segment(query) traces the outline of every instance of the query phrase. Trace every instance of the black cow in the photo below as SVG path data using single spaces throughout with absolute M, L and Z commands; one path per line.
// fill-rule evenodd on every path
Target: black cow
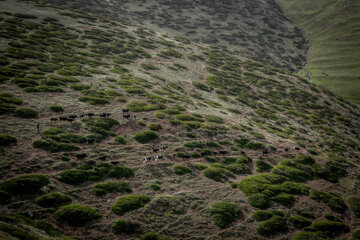
M 246 155 L 246 152 L 242 151 L 241 152 L 242 155 Z
M 69 115 L 68 118 L 71 119 L 75 119 L 79 116 L 75 115 Z
M 95 143 L 95 139 L 87 139 L 87 144 L 94 144 Z
M 71 123 L 76 119 L 67 119 L 66 121 L 70 122 Z
M 286 153 L 287 152 L 290 150 L 287 148 L 284 149 Z
M 128 109 L 122 109 L 122 112 L 125 113 L 129 113 L 131 111 Z
M 96 115 L 93 113 L 86 113 L 85 115 L 89 116 L 87 117 L 92 117 Z
M 167 149 L 169 147 L 167 146 L 163 146 L 159 149 L 162 150 L 163 150 L 163 151 Z
M 186 155 L 182 156 L 183 160 L 188 160 L 192 157 L 189 155 Z
M 223 151 L 219 151 L 219 153 L 223 155 L 227 154 L 227 151 L 221 150 Z
M 88 155 L 85 153 L 78 153 L 80 154 L 76 154 L 76 158 L 79 159 L 83 159 L 87 157 Z
M 122 118 L 129 119 L 131 115 L 129 114 L 125 115 L 122 116 L 124 117 Z
M 108 117 L 112 114 L 108 113 L 102 113 L 98 115 L 101 117 Z
M 301 149 L 298 147 L 296 147 L 295 150 L 298 151 Z
M 143 163 L 150 162 L 151 162 L 152 157 L 144 157 L 143 159 Z
M 119 161 L 111 161 L 111 164 L 114 165 L 118 165 L 119 163 Z
M 154 153 L 160 151 L 158 150 L 160 149 L 157 148 L 153 149 L 153 151 Z
M 100 156 L 99 159 L 99 160 L 103 161 L 106 160 L 107 156 L 105 154 L 104 156 Z
M 86 115 L 87 114 L 83 114 L 78 117 L 83 118 L 86 116 Z
M 51 118 L 51 120 L 50 118 L 51 122 L 56 121 L 54 122 L 58 121 L 58 118 Z
M 269 154 L 269 153 L 268 149 L 263 149 L 263 154 L 266 155 L 264 154 Z
M 69 119 L 66 117 L 59 117 L 59 120 L 63 121 L 67 121 Z
M 155 159 L 156 160 L 160 160 L 164 158 L 161 154 L 160 156 L 156 156 Z
M 215 155 L 218 155 L 218 152 L 214 152 L 211 154 Z

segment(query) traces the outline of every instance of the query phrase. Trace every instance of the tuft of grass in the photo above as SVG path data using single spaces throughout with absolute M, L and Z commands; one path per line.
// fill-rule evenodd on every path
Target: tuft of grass
M 116 234 L 130 234 L 135 232 L 140 228 L 140 224 L 133 222 L 126 221 L 121 219 L 119 219 L 112 223 L 111 228 L 113 233 Z
M 132 190 L 128 183 L 124 182 L 114 181 L 104 183 L 96 184 L 92 190 L 92 193 L 97 196 L 101 196 L 105 195 L 109 193 L 115 192 L 122 193 L 128 193 L 132 192 Z
M 21 118 L 29 119 L 32 118 L 37 118 L 38 114 L 39 113 L 35 110 L 30 108 L 20 108 L 16 109 L 16 110 L 14 114 L 14 116 Z
M 77 205 L 67 205 L 60 208 L 55 212 L 54 216 L 56 220 L 60 223 L 67 224 L 79 227 L 79 226 L 83 226 L 87 223 L 94 220 L 101 218 L 101 216 L 98 212 L 91 208 L 87 206 Z
M 17 138 L 14 137 L 10 135 L 4 134 L 0 134 L 0 146 L 8 146 L 12 144 L 17 144 Z
M 350 197 L 348 200 L 349 205 L 351 210 L 353 211 L 354 215 L 358 218 L 360 218 L 360 198 L 358 197 Z
M 0 190 L 2 190 L 11 194 L 16 195 L 29 194 L 34 193 L 38 191 L 44 186 L 48 185 L 50 182 L 49 178 L 47 176 L 40 174 L 31 174 L 27 175 L 23 175 L 6 180 L 1 182 L 0 185 Z
M 72 200 L 67 196 L 61 193 L 56 192 L 52 192 L 41 196 L 35 199 L 35 203 L 42 207 L 51 208 L 59 207 L 60 206 L 69 204 Z
M 288 231 L 288 226 L 285 218 L 280 216 L 274 216 L 269 219 L 259 224 L 256 229 L 259 234 L 263 236 L 268 237 L 274 236 Z
M 115 205 L 112 206 L 112 211 L 116 214 L 121 216 L 130 211 L 138 209 L 143 207 L 152 200 L 148 197 L 143 195 L 129 195 L 127 196 L 123 196 L 118 198 L 115 204 Z
M 63 107 L 56 105 L 51 105 L 49 109 L 54 112 L 59 113 L 63 112 L 64 111 Z
M 227 227 L 238 219 L 242 214 L 240 209 L 235 203 L 225 202 L 219 202 L 212 204 L 212 205 L 210 209 L 210 214 L 212 219 L 215 224 L 221 228 L 223 228 Z
M 174 172 L 179 175 L 184 175 L 190 173 L 192 173 L 192 170 L 189 168 L 182 165 L 177 165 L 173 167 Z
M 150 130 L 148 130 L 141 132 L 137 133 L 134 135 L 134 139 L 138 142 L 144 144 L 154 140 L 158 138 L 158 136 L 155 132 Z

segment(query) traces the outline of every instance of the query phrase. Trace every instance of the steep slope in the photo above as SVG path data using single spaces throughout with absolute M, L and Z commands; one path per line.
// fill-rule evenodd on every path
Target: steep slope
M 311 73 L 315 82 L 327 87 L 334 92 L 342 96 L 353 103 L 360 104 L 360 83 L 359 79 L 360 73 L 360 49 L 359 36 L 360 2 L 355 0 L 307 1 L 277 0 L 288 16 L 305 31 L 311 43 L 311 45 L 308 56 L 308 69 Z
M 222 47 L 174 39 L 119 20 L 37 3 L 0 1 L 1 14 L 0 123 L 0 200 L 1 208 L 0 223 L 0 236 L 9 239 L 25 239 L 17 228 L 32 230 L 29 239 L 47 239 L 65 235 L 75 239 L 168 239 L 212 239 L 286 239 L 327 238 L 347 238 L 360 227 L 359 214 L 359 127 L 360 109 L 332 93 L 296 75 L 233 54 Z M 41 219 L 52 225 L 43 227 L 35 224 Z M 151 161 L 143 162 L 146 157 L 152 157 Z
M 282 67 L 292 71 L 299 71 L 304 66 L 307 47 L 306 41 L 301 31 L 283 15 L 277 4 L 272 0 L 265 1 L 255 0 L 244 0 L 240 1 L 234 0 L 219 1 L 209 0 L 187 0 L 179 1 L 147 0 L 119 1 L 121 0 L 98 1 L 93 0 L 89 1 L 75 0 L 77 1 L 49 0 L 50 2 L 71 8 L 99 14 L 116 17 L 148 28 L 163 34 L 169 34 L 174 37 L 184 37 L 200 43 L 220 44 L 241 55 L 277 67 Z

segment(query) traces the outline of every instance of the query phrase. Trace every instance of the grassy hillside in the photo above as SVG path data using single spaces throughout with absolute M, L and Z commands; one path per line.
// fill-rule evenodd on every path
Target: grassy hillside
M 359 173 L 360 109 L 331 93 L 331 92 L 287 71 L 257 62 L 234 54 L 223 47 L 174 38 L 115 18 L 95 15 L 40 3 L 8 0 L 0 2 L 1 55 L 0 82 L 0 238 L 5 239 L 139 239 L 143 240 L 156 239 L 303 239 L 350 238 L 360 228 L 359 213 L 360 178 Z M 145 157 L 153 157 L 150 162 L 143 162 Z
M 311 73 L 315 82 L 327 87 L 334 92 L 342 96 L 353 103 L 360 104 L 360 45 L 359 41 L 360 31 L 360 2 L 355 0 L 307 1 L 278 0 L 280 5 L 288 16 L 292 20 L 304 29 L 311 43 L 311 46 L 308 55 L 308 64 L 307 68 Z
M 191 0 L 175 1 L 143 0 L 122 1 L 114 0 L 105 1 L 85 0 L 70 1 L 48 0 L 46 2 L 54 3 L 59 5 L 107 16 L 111 15 L 116 18 L 128 21 L 139 26 L 145 26 L 149 29 L 173 37 L 190 39 L 198 43 L 215 44 L 225 46 L 239 55 L 277 67 L 281 67 L 291 71 L 298 71 L 304 67 L 307 48 L 306 41 L 300 29 L 287 19 L 274 1 L 246 0 L 239 1 L 235 0 L 219 1 L 195 1 Z

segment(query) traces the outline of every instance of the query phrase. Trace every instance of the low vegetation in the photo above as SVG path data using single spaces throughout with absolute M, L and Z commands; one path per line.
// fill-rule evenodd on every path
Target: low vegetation
M 116 202 L 115 205 L 112 206 L 111 210 L 116 214 L 120 216 L 121 216 L 130 211 L 138 209 L 143 207 L 152 200 L 148 196 L 140 195 L 129 195 L 127 196 L 119 197 Z
M 101 216 L 98 212 L 91 208 L 87 206 L 77 205 L 67 205 L 58 209 L 54 214 L 55 219 L 60 223 L 63 224 L 67 224 L 78 227 L 83 226 L 87 223 L 94 220 L 101 218 Z

